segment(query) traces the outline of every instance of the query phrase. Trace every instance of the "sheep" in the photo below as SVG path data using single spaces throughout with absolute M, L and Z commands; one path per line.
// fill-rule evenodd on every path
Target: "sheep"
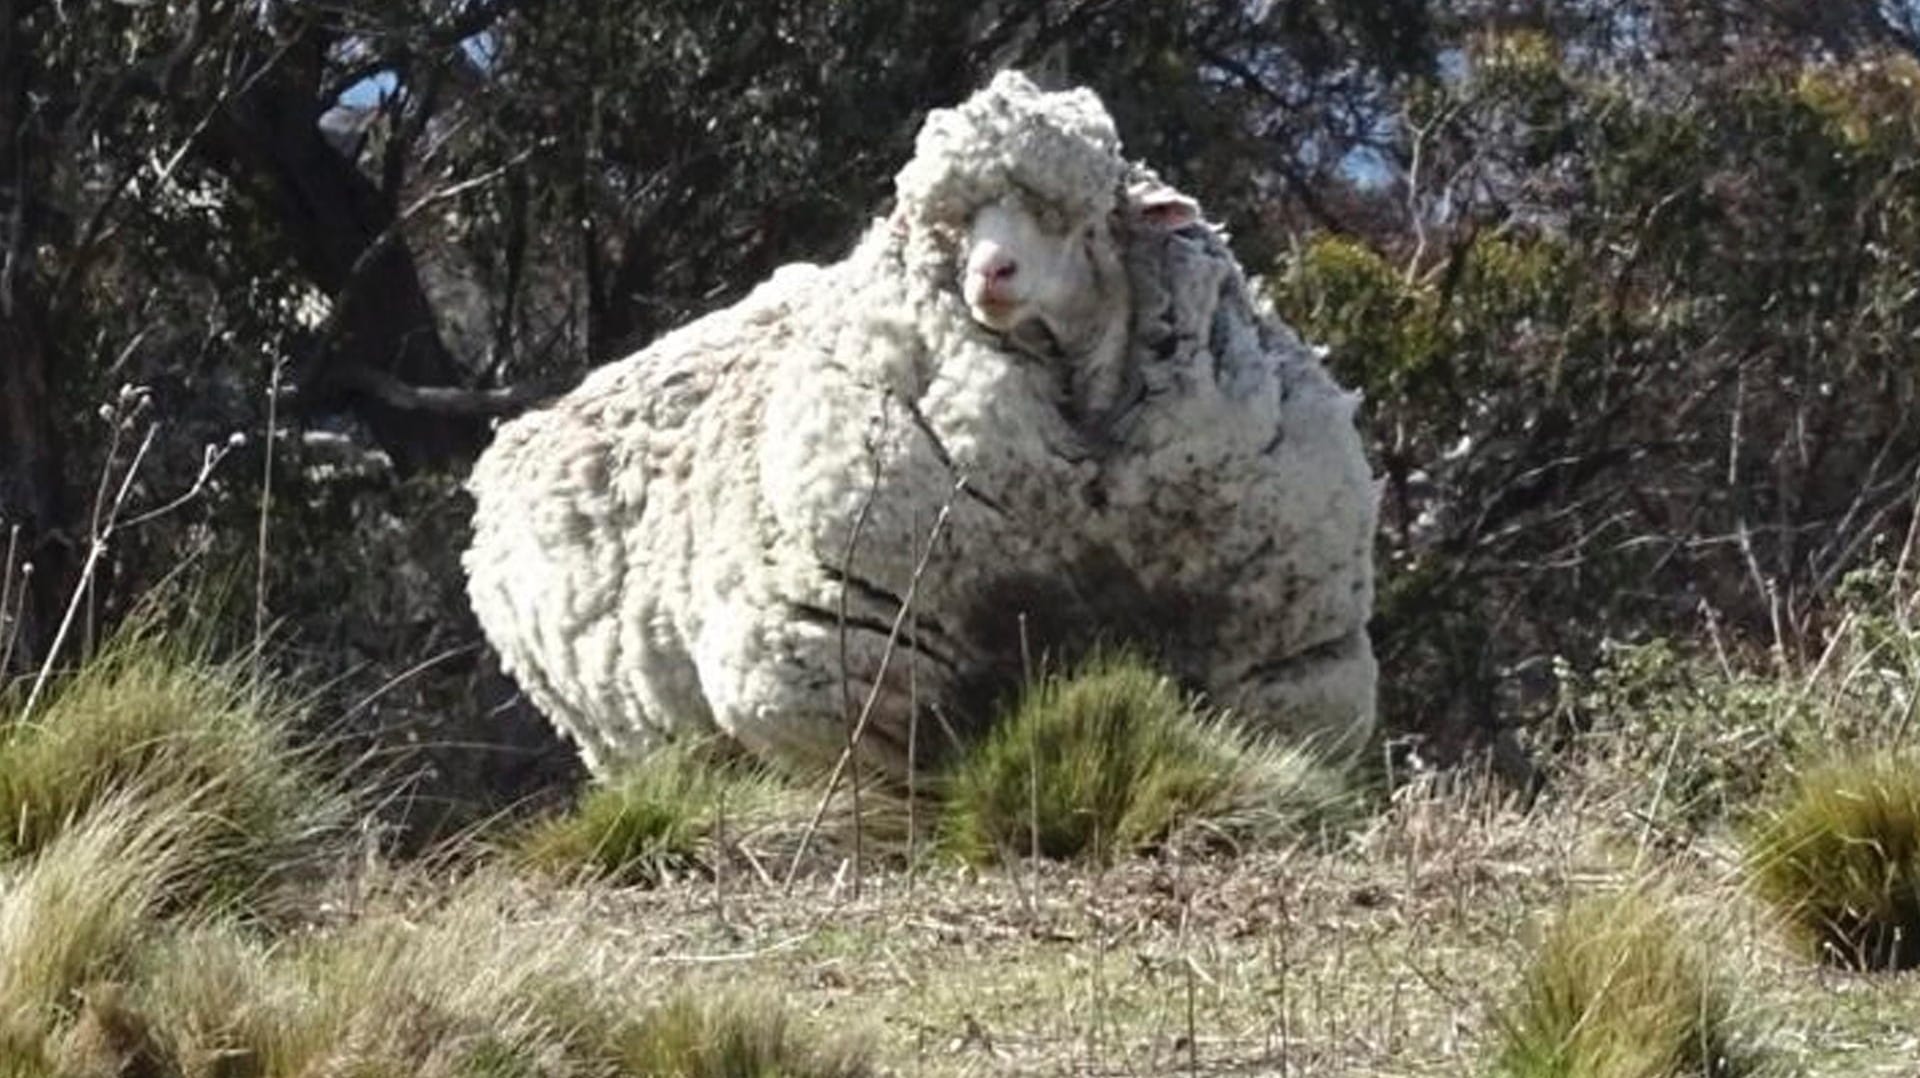
M 1123 158 L 1112 121 L 1091 91 L 1045 92 L 1007 71 L 964 104 L 930 114 L 895 182 L 896 204 L 838 264 L 784 266 L 742 300 L 593 373 L 565 398 L 504 425 L 471 474 L 475 534 L 464 559 L 473 610 L 506 669 L 599 774 L 673 736 L 720 733 L 767 760 L 800 768 L 827 762 L 845 747 L 852 715 L 873 700 L 860 753 L 895 775 L 926 763 L 986 721 L 1036 657 L 1066 657 L 1106 640 L 1144 646 L 1195 687 L 1257 719 L 1336 749 L 1358 745 L 1372 730 L 1374 671 L 1366 636 L 1375 491 L 1352 421 L 1356 399 L 1332 384 L 1311 353 L 1253 305 L 1236 263 L 1194 202 Z

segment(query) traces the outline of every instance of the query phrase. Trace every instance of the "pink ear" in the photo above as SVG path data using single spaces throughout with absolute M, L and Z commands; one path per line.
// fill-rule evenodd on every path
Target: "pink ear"
M 1193 224 L 1200 220 L 1200 208 L 1193 199 L 1164 184 L 1141 184 L 1129 191 L 1129 199 L 1139 220 L 1156 228 L 1171 231 Z

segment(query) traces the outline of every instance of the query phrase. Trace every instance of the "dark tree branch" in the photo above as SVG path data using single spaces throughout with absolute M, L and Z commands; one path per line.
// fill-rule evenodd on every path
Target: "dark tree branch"
M 533 384 L 487 389 L 410 385 L 381 370 L 360 364 L 339 364 L 329 372 L 329 385 L 363 394 L 394 410 L 425 415 L 468 417 L 491 417 L 512 415 L 557 394 L 563 388 L 545 384 Z

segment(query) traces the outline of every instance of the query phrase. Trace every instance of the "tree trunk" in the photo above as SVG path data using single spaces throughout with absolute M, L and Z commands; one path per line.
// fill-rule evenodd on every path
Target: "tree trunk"
M 308 279 L 331 297 L 336 307 L 333 325 L 300 388 L 303 407 L 344 406 L 366 421 L 375 438 L 403 471 L 461 463 L 472 458 L 485 439 L 484 423 L 470 417 L 417 413 L 356 391 L 352 380 L 333 376 L 347 368 L 367 368 L 413 386 L 461 385 L 463 371 L 440 337 L 431 306 L 391 202 L 360 169 L 329 146 L 317 121 L 329 103 L 317 100 L 323 46 L 316 33 L 310 47 L 292 51 L 224 108 L 201 145 L 208 162 L 266 208 Z
M 49 352 L 44 295 L 36 279 L 34 182 L 36 135 L 29 88 L 33 66 L 32 41 L 26 19 L 34 0 L 0 0 L 0 560 L 12 544 L 16 563 L 0 569 L 18 574 L 23 562 L 35 565 L 19 607 L 21 619 L 17 625 L 0 625 L 0 653 L 10 632 L 14 635 L 13 660 L 24 667 L 38 655 L 52 629 L 62 595 L 69 586 L 70 555 L 61 537 L 65 521 L 59 448 L 51 417 L 53 409 L 48 386 Z M 23 578 L 15 574 L 9 592 L 20 597 Z

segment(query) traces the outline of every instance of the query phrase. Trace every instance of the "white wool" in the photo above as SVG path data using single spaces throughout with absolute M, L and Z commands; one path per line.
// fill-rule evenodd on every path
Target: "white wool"
M 802 765 L 826 761 L 843 745 L 850 711 L 878 692 L 865 753 L 898 771 L 911 732 L 928 758 L 948 742 L 944 728 L 977 726 L 1020 671 L 1022 644 L 1035 656 L 1068 655 L 1097 642 L 1140 643 L 1189 684 L 1252 721 L 1335 748 L 1355 748 L 1373 729 L 1375 668 L 1367 637 L 1376 492 L 1353 420 L 1357 397 L 1338 388 L 1290 331 L 1257 311 L 1240 270 L 1212 227 L 1121 227 L 1133 305 L 1126 365 L 1092 411 L 1075 395 L 1076 372 L 1014 351 L 970 320 L 957 288 L 956 246 L 974 210 L 1015 188 L 1073 215 L 1114 209 L 1145 172 L 1123 161 L 1110 119 L 1091 92 L 1043 93 L 1010 72 L 958 108 L 933 112 L 897 180 L 898 208 L 838 264 L 786 266 L 744 299 L 597 371 L 561 400 L 505 425 L 472 474 L 476 534 L 465 559 L 473 608 L 507 670 L 599 773 L 680 733 L 723 733 L 770 759 Z M 904 640 L 884 667 L 887 633 L 910 587 L 916 595 Z M 912 572 L 944 511 L 939 540 L 917 585 Z

